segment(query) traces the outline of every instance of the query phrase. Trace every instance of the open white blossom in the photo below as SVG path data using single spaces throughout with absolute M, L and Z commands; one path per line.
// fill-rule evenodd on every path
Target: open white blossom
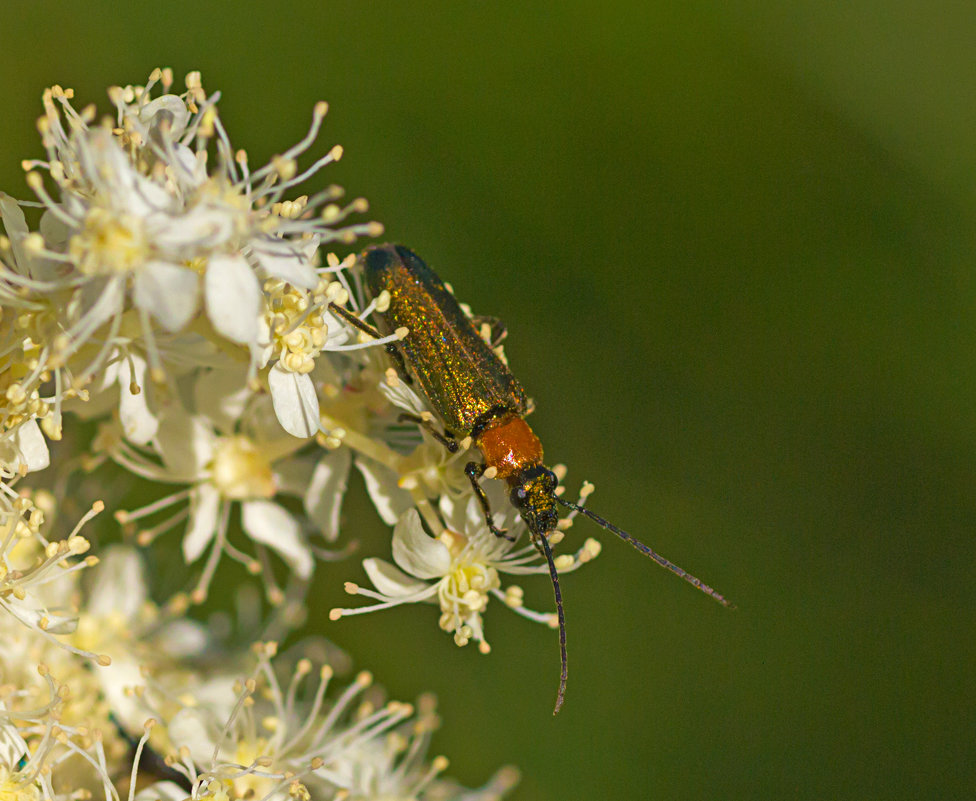
M 106 664 L 111 660 L 105 655 L 74 648 L 62 636 L 71 634 L 77 626 L 78 612 L 72 600 L 72 591 L 76 588 L 79 571 L 94 566 L 99 561 L 93 556 L 77 559 L 89 551 L 90 542 L 78 533 L 82 527 L 102 511 L 105 505 L 97 501 L 63 540 L 49 540 L 42 532 L 46 515 L 54 512 L 54 503 L 49 494 L 36 493 L 38 504 L 28 495 L 11 496 L 9 487 L 3 484 L 0 488 L 0 617 L 8 616 L 19 624 L 35 631 L 39 636 L 79 655 Z
M 168 531 L 183 526 L 182 551 L 188 564 L 208 553 L 203 572 L 191 596 L 196 603 L 203 600 L 221 557 L 227 555 L 245 565 L 251 572 L 264 573 L 270 598 L 277 603 L 284 597 L 267 562 L 267 548 L 278 554 L 300 580 L 308 579 L 313 570 L 315 554 L 302 521 L 279 503 L 280 493 L 305 495 L 315 469 L 314 461 L 288 459 L 303 443 L 286 432 L 275 422 L 267 395 L 256 395 L 246 387 L 241 370 L 204 372 L 194 383 L 194 412 L 172 403 L 162 417 L 151 448 L 139 448 L 119 437 L 105 437 L 104 446 L 116 463 L 141 476 L 156 482 L 180 484 L 182 488 L 141 508 L 115 513 L 120 522 L 130 524 L 167 512 L 165 519 L 139 531 L 139 543 L 146 545 Z M 229 541 L 233 511 L 239 511 L 241 529 L 254 543 L 257 556 L 246 555 Z M 308 496 L 307 503 L 311 507 L 319 500 Z
M 416 706 L 395 702 L 383 703 L 372 689 L 372 675 L 364 672 L 337 694 L 329 694 L 334 672 L 327 664 L 316 670 L 308 658 L 299 659 L 287 683 L 281 684 L 271 660 L 276 652 L 275 644 L 256 645 L 257 666 L 249 679 L 233 681 L 234 693 L 220 692 L 219 698 L 234 698 L 232 704 L 202 700 L 179 711 L 166 725 L 173 747 L 166 760 L 192 784 L 192 799 L 259 799 L 278 801 L 293 798 L 402 799 L 466 799 L 470 801 L 492 801 L 501 797 L 518 779 L 514 769 L 504 769 L 482 790 L 469 792 L 439 778 L 448 763 L 444 756 L 425 762 L 430 735 L 439 726 L 432 697 L 422 697 Z
M 147 714 L 137 689 L 146 687 L 146 675 L 153 675 L 157 686 L 168 674 L 180 674 L 182 664 L 203 653 L 210 642 L 205 626 L 177 614 L 186 609 L 178 601 L 163 610 L 151 600 L 142 560 L 135 549 L 115 545 L 106 551 L 82 604 L 76 628 L 70 642 L 82 649 L 106 654 L 112 659 L 110 663 L 94 673 L 102 694 L 117 723 L 130 732 L 138 730 Z
M 71 691 L 79 688 L 76 682 L 71 687 L 56 680 L 48 666 L 42 663 L 22 666 L 33 673 L 32 681 L 0 686 L 0 798 L 12 801 L 68 801 L 72 799 L 97 797 L 118 801 L 118 795 L 112 784 L 109 763 L 113 761 L 113 741 L 105 742 L 99 730 L 75 723 L 93 700 L 90 696 L 72 700 Z M 0 673 L 10 681 L 20 678 L 18 671 Z
M 556 627 L 556 615 L 539 613 L 523 607 L 523 588 L 514 584 L 502 589 L 500 574 L 519 575 L 548 574 L 548 566 L 533 544 L 518 546 L 516 542 L 496 536 L 488 530 L 480 504 L 473 497 L 464 502 L 456 502 L 445 496 L 440 503 L 447 526 L 438 537 L 431 537 L 424 529 L 418 511 L 411 509 L 404 512 L 394 529 L 392 550 L 395 564 L 376 558 L 365 559 L 362 564 L 376 591 L 348 582 L 345 591 L 380 602 L 366 607 L 334 609 L 329 614 L 334 619 L 416 602 L 438 603 L 440 610 L 439 625 L 442 630 L 453 633 L 456 644 L 462 647 L 474 638 L 482 654 L 491 651 L 484 635 L 482 616 L 492 595 L 523 616 Z M 561 574 L 577 569 L 600 553 L 600 544 L 591 537 L 577 553 L 557 556 L 554 561 Z M 525 532 L 525 526 L 506 510 L 511 534 L 518 540 Z M 550 536 L 550 543 L 558 543 L 563 533 L 557 532 Z

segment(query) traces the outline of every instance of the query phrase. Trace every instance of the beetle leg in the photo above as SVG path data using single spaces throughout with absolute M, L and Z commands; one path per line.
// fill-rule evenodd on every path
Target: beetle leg
M 344 308 L 330 301 L 327 308 L 335 315 L 362 332 L 376 339 L 382 338 L 381 333 L 374 327 L 365 322 Z M 406 384 L 414 383 L 407 370 L 403 355 L 393 342 L 386 345 L 386 350 L 392 359 L 398 375 Z
M 495 526 L 492 518 L 490 506 L 487 496 L 483 488 L 478 481 L 484 473 L 486 468 L 484 464 L 479 464 L 475 462 L 469 462 L 465 467 L 465 473 L 469 479 L 473 489 L 483 509 L 487 525 L 489 529 L 495 536 L 504 538 L 510 541 L 515 541 L 515 537 L 506 533 L 506 531 Z
M 507 329 L 504 323 L 498 318 L 486 315 L 474 315 L 471 320 L 480 335 L 484 326 L 488 327 L 488 335 L 487 340 L 491 348 L 497 347 L 507 337 Z
M 398 415 L 398 422 L 402 422 L 407 421 L 415 423 L 426 430 L 451 453 L 456 453 L 459 449 L 459 445 L 452 433 L 446 430 L 442 433 L 438 431 L 430 419 L 410 413 L 404 412 Z
M 328 309 L 347 323 L 375 339 L 379 339 L 383 337 L 376 328 L 365 322 L 343 307 L 333 302 L 329 302 Z

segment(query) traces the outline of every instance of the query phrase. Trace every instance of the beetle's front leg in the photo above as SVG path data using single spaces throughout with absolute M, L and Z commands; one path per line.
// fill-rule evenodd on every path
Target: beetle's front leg
M 354 314 L 334 302 L 330 302 L 327 307 L 334 315 L 348 324 L 375 339 L 383 338 L 381 333 L 373 326 L 360 319 Z M 413 383 L 412 378 L 407 370 L 403 354 L 395 344 L 391 342 L 384 347 L 394 363 L 394 367 L 400 379 L 409 385 Z
M 465 472 L 482 507 L 485 515 L 486 522 L 489 529 L 495 536 L 504 538 L 510 541 L 514 542 L 517 537 L 507 534 L 505 530 L 497 528 L 493 521 L 489 502 L 485 492 L 479 481 L 486 469 L 486 465 L 473 462 L 469 462 L 465 467 Z
M 426 430 L 451 453 L 456 453 L 459 449 L 459 444 L 452 433 L 446 430 L 442 433 L 438 431 L 429 417 L 403 412 L 398 415 L 398 422 L 410 421 L 416 424 Z

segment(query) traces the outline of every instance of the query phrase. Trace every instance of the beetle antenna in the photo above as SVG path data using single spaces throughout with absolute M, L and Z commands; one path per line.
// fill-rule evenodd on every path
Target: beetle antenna
M 550 546 L 546 534 L 541 534 L 538 538 L 541 542 L 548 565 L 555 596 L 558 622 L 561 669 L 560 680 L 553 715 L 558 714 L 564 701 L 568 672 L 565 619 L 557 571 Z
M 602 527 L 610 531 L 639 551 L 653 560 L 658 564 L 686 581 L 727 608 L 735 608 L 735 605 L 707 584 L 657 553 L 649 547 L 626 532 L 584 507 L 565 500 L 557 496 L 553 496 L 557 502 L 574 510 L 589 518 Z

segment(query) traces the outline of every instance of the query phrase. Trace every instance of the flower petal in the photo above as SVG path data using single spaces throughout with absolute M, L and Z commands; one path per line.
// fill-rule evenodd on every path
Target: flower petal
M 202 248 L 212 253 L 226 243 L 235 233 L 235 219 L 226 208 L 202 203 L 180 214 L 157 213 L 149 216 L 146 222 L 146 230 L 151 237 L 154 245 L 172 261 L 197 257 Z M 186 178 L 192 181 L 192 176 L 182 171 L 181 178 Z
M 121 312 L 125 294 L 125 279 L 117 277 L 112 277 L 105 280 L 93 280 L 88 282 L 81 288 L 82 306 L 85 310 L 82 321 L 74 325 L 74 329 L 81 329 L 94 330 Z
M 306 439 L 311 437 L 318 431 L 320 422 L 318 400 L 311 377 L 306 374 L 299 374 L 286 370 L 276 363 L 268 373 L 268 381 L 276 416 L 284 430 L 296 437 Z
M 195 621 L 184 619 L 176 619 L 162 628 L 154 639 L 153 644 L 173 659 L 180 659 L 200 655 L 209 644 L 206 627 Z
M 266 545 L 276 551 L 300 578 L 307 579 L 313 571 L 314 561 L 311 552 L 302 535 L 300 526 L 293 516 L 281 507 L 270 501 L 257 500 L 242 503 L 242 525 L 246 533 L 255 541 Z
M 199 277 L 193 271 L 178 265 L 163 261 L 155 260 L 146 263 L 135 276 L 133 297 L 135 305 L 146 310 L 171 332 L 175 332 L 183 328 L 197 309 Z
M 148 396 L 150 388 L 146 380 L 147 365 L 143 358 L 131 353 L 129 358 L 123 360 L 119 365 L 118 378 L 120 392 L 119 415 L 125 437 L 134 444 L 143 445 L 148 444 L 156 434 L 160 423 L 148 406 Z M 138 387 L 138 392 L 132 392 L 133 386 Z
M 217 430 L 224 434 L 232 433 L 248 402 L 255 394 L 247 385 L 247 366 L 242 364 L 208 370 L 200 375 L 193 387 L 194 410 L 212 423 Z
M 186 707 L 178 711 L 170 720 L 167 727 L 167 732 L 169 739 L 178 748 L 187 747 L 196 761 L 209 760 L 212 756 L 216 738 L 213 730 L 213 719 L 206 709 Z
M 304 495 L 304 507 L 309 518 L 314 523 L 327 541 L 334 542 L 339 535 L 339 523 L 343 497 L 346 491 L 351 460 L 351 454 L 348 448 L 342 447 L 323 456 L 315 467 Z
M 31 273 L 30 266 L 32 259 L 24 245 L 24 241 L 30 232 L 23 211 L 14 199 L 5 193 L 0 192 L 0 214 L 13 254 L 14 266 L 21 275 L 27 275 Z
M 178 140 L 185 130 L 191 114 L 184 101 L 176 95 L 168 94 L 156 98 L 147 103 L 139 109 L 139 121 L 150 126 L 156 126 L 164 120 L 167 124 L 166 135 L 168 139 Z
M 107 617 L 120 614 L 124 620 L 131 621 L 135 619 L 147 597 L 147 592 L 142 562 L 138 553 L 133 549 L 118 545 L 108 547 L 102 556 L 99 568 L 95 574 L 97 578 L 89 595 L 85 608 L 86 613 L 98 617 Z
M 28 746 L 16 727 L 9 719 L 5 704 L 0 700 L 0 766 L 11 772 L 15 771 L 21 758 L 29 754 Z
M 207 420 L 200 416 L 188 414 L 184 409 L 174 402 L 161 417 L 154 443 L 167 469 L 173 478 L 191 482 L 199 481 L 203 476 L 206 466 L 213 457 L 216 436 Z
M 119 720 L 121 725 L 129 730 L 137 730 L 145 720 L 145 696 L 132 692 L 134 688 L 146 686 L 146 676 L 142 673 L 138 661 L 126 655 L 123 650 L 122 654 L 115 654 L 110 665 L 106 666 L 95 673 L 109 707 Z
M 435 586 L 409 576 L 394 565 L 384 560 L 376 558 L 363 559 L 363 567 L 373 585 L 380 594 L 393 598 L 398 598 L 415 594 Z
M 255 341 L 258 333 L 258 318 L 261 306 L 261 291 L 257 276 L 242 256 L 217 255 L 210 258 L 207 265 L 205 276 L 206 307 L 208 316 L 217 332 L 235 343 L 247 344 Z
M 423 529 L 418 511 L 412 508 L 403 514 L 393 530 L 392 549 L 394 561 L 406 572 L 419 578 L 429 579 L 444 577 L 450 570 L 452 561 L 449 549 L 442 542 L 429 536 Z
M 280 459 L 273 464 L 273 470 L 275 486 L 279 493 L 301 497 L 305 495 L 308 489 L 317 463 L 309 454 L 305 456 Z
M 134 801 L 184 801 L 187 797 L 186 790 L 178 784 L 172 781 L 166 780 L 162 781 L 158 781 L 140 790 L 134 795 Z
M 296 287 L 313 290 L 318 284 L 319 278 L 311 263 L 311 256 L 318 244 L 313 242 L 308 246 L 286 240 L 272 239 L 265 239 L 254 242 L 253 253 L 260 267 L 269 275 L 280 278 Z
M 0 437 L 0 464 L 15 474 L 25 468 L 28 473 L 46 468 L 50 463 L 50 457 L 46 441 L 35 419 L 29 419 Z
M 405 511 L 413 507 L 413 500 L 409 492 L 398 486 L 396 474 L 385 465 L 363 456 L 357 456 L 355 463 L 364 478 L 367 491 L 381 518 L 389 525 L 395 525 Z
M 191 498 L 189 519 L 182 543 L 182 547 L 185 561 L 189 564 L 199 558 L 216 533 L 217 521 L 219 506 L 219 495 L 216 489 L 208 484 L 203 484 L 195 488 Z

